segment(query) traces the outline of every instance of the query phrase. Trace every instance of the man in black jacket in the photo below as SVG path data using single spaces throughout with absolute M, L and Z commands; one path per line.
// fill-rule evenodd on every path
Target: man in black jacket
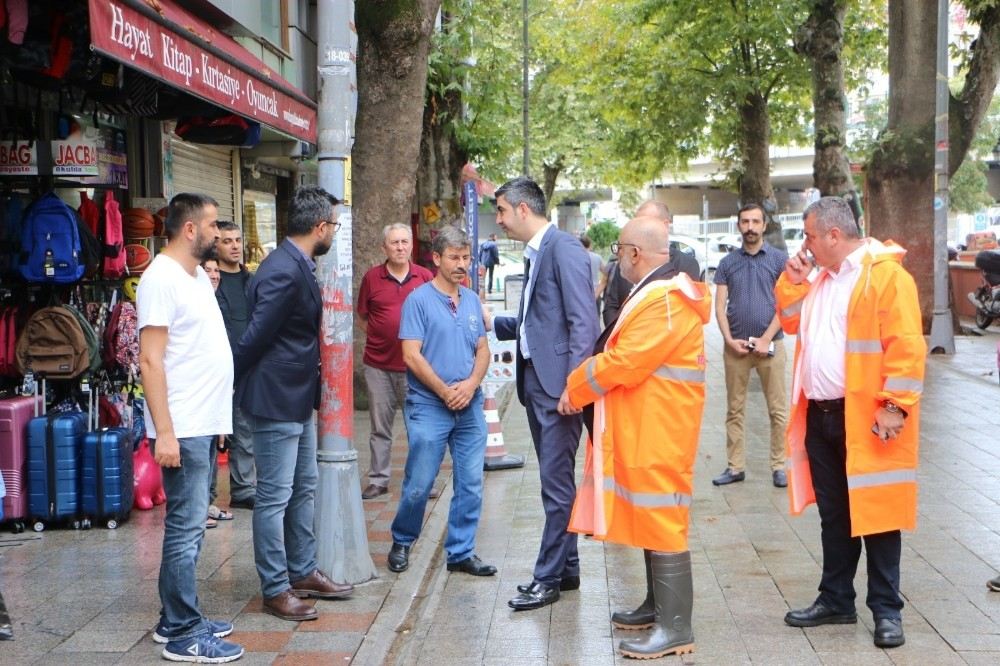
M 217 255 L 220 273 L 220 282 L 216 295 L 224 320 L 231 347 L 235 350 L 242 335 L 246 329 L 249 315 L 249 306 L 245 289 L 252 275 L 243 263 L 243 241 L 240 228 L 233 222 L 218 222 L 220 238 L 217 248 Z M 233 409 L 233 433 L 229 439 L 230 508 L 253 509 L 256 489 L 256 475 L 250 429 L 242 409 L 234 400 Z
M 340 201 L 319 187 L 297 189 L 288 208 L 288 237 L 263 261 L 248 287 L 250 319 L 235 351 L 236 398 L 247 417 L 253 433 L 253 448 L 258 475 L 253 520 L 254 560 L 261 580 L 264 611 L 283 619 L 296 621 L 317 619 L 317 610 L 299 599 L 304 597 L 337 598 L 351 594 L 353 586 L 335 583 L 318 569 L 316 540 L 314 532 L 314 502 L 317 483 L 317 433 L 314 410 L 318 408 L 320 393 L 320 356 L 319 343 L 322 303 L 318 284 L 314 274 L 315 258 L 330 250 L 337 227 L 335 207 Z

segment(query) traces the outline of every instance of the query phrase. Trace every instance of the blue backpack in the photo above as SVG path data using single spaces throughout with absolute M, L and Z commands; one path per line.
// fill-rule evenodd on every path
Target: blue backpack
M 25 213 L 22 225 L 20 274 L 29 282 L 53 283 L 65 284 L 77 282 L 84 274 L 85 266 L 81 259 L 81 243 L 76 215 L 71 208 L 51 191 L 33 203 Z

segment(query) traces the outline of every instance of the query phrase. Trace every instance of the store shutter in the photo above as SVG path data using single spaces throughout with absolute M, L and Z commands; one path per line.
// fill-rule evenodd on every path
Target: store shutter
M 170 144 L 172 159 L 173 193 L 188 192 L 207 194 L 218 202 L 218 219 L 240 223 L 242 210 L 238 204 L 237 189 L 238 183 L 234 178 L 233 163 L 234 151 L 231 147 L 189 143 L 172 136 Z

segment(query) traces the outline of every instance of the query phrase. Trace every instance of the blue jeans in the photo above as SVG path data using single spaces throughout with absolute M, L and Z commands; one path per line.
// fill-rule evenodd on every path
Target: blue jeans
M 161 467 L 166 503 L 166 513 L 158 587 L 162 606 L 160 629 L 174 640 L 181 640 L 206 633 L 209 629 L 199 608 L 196 586 L 196 565 L 203 540 L 209 502 L 208 493 L 211 468 L 210 451 L 214 446 L 214 436 L 179 438 L 181 466 L 174 468 Z M 155 453 L 155 440 L 150 440 L 150 449 Z
M 447 447 L 453 460 L 453 482 L 454 492 L 450 507 L 445 548 L 449 564 L 465 560 L 474 554 L 475 538 L 481 511 L 483 480 L 483 468 L 487 437 L 487 428 L 483 411 L 483 396 L 480 390 L 465 409 L 453 411 L 444 406 L 414 402 L 408 396 L 404 412 L 409 447 L 400 501 L 391 529 L 394 543 L 409 546 L 416 540 L 421 531 L 427 500 Z
M 255 561 L 264 598 L 274 597 L 291 588 L 290 582 L 304 578 L 317 569 L 317 546 L 314 531 L 314 502 L 318 478 L 316 425 L 313 416 L 303 422 L 270 420 L 246 413 L 252 431 L 253 451 L 257 474 L 256 500 L 252 520 Z

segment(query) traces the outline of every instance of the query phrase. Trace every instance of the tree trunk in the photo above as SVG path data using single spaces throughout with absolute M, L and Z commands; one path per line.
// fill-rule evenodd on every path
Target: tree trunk
M 770 121 L 765 97 L 757 90 L 746 95 L 739 107 L 740 118 L 739 145 L 741 163 L 739 183 L 740 204 L 757 203 L 762 205 L 767 213 L 768 221 L 764 237 L 770 244 L 781 248 L 785 247 L 780 226 L 773 218 L 776 207 L 771 184 L 769 152 L 770 140 Z
M 970 12 L 970 19 L 979 24 L 980 32 L 970 48 L 971 56 L 963 88 L 958 97 L 951 96 L 949 107 L 949 175 L 953 175 L 961 165 L 989 107 L 1000 76 L 1000 7 L 989 6 Z
M 421 133 L 429 42 L 441 0 L 365 0 L 356 4 L 356 21 L 358 36 L 357 76 L 358 82 L 358 105 L 352 161 L 353 205 L 354 291 L 355 295 L 365 270 L 383 260 L 381 230 L 385 224 L 396 222 L 409 224 L 413 203 Z M 355 396 L 362 396 L 358 403 L 367 403 L 367 395 L 361 371 L 364 336 L 355 337 Z
M 889 108 L 888 125 L 866 168 L 866 224 L 869 235 L 882 239 L 894 239 L 907 249 L 905 265 L 916 281 L 925 331 L 929 331 L 933 307 L 933 241 L 934 215 L 932 203 L 934 188 L 933 161 L 935 99 L 935 49 L 927 47 L 936 43 L 936 21 L 927 19 L 936 15 L 937 0 L 889 0 Z
M 849 196 L 856 201 L 849 163 L 845 155 L 847 99 L 845 93 L 843 61 L 843 27 L 847 6 L 846 0 L 815 0 L 806 23 L 800 28 L 796 41 L 796 49 L 811 59 L 815 136 L 814 143 L 814 185 L 823 196 Z
M 555 189 L 557 179 L 564 167 L 564 161 L 561 155 L 551 164 L 547 163 L 543 163 L 543 177 L 542 188 L 546 204 L 546 216 L 548 216 L 553 205 L 553 196 Z
M 437 205 L 440 211 L 440 219 L 429 225 L 422 215 L 419 243 L 430 243 L 429 230 L 447 224 L 462 226 L 461 175 L 462 169 L 468 159 L 467 155 L 457 144 L 449 120 L 454 121 L 460 118 L 462 113 L 461 93 L 456 90 L 449 90 L 442 96 L 436 93 L 429 94 L 424 109 L 422 134 L 420 144 L 420 158 L 416 184 L 417 201 L 420 208 L 432 203 Z

